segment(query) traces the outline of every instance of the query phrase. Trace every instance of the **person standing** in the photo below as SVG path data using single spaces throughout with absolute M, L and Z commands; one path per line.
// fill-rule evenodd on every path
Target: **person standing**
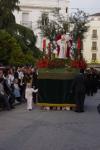
M 32 94 L 35 93 L 39 92 L 38 91 L 38 89 L 33 89 L 31 83 L 29 81 L 26 86 L 25 95 L 25 97 L 27 101 L 27 108 L 30 112 L 32 110 L 33 96 Z
M 32 74 L 32 88 L 33 86 L 35 90 L 36 89 L 38 88 L 38 72 L 37 67 L 34 67 Z M 34 93 L 33 91 L 33 101 L 35 105 L 37 101 L 37 93 Z
M 80 72 L 74 79 L 71 86 L 71 92 L 73 93 L 76 106 L 76 110 L 74 111 L 79 112 L 84 112 L 84 107 L 85 93 L 86 89 L 85 85 L 85 81 L 84 70 L 82 69 L 80 69 Z
M 3 105 L 3 108 L 7 109 L 5 110 L 9 110 L 15 107 L 13 105 L 14 103 L 14 97 L 11 89 L 6 80 L 5 78 L 4 80 L 4 74 L 2 69 L 0 69 L 0 100 Z
M 16 80 L 15 78 L 14 83 L 12 87 L 13 93 L 15 97 L 15 98 L 20 104 L 22 102 L 21 97 L 20 86 L 17 78 Z

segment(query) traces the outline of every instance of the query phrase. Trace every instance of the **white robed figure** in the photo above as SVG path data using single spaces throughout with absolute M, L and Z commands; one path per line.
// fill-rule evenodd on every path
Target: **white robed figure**
M 66 35 L 62 35 L 61 38 L 61 40 L 57 41 L 57 43 L 60 47 L 60 49 L 59 56 L 57 57 L 62 58 L 66 58 L 66 54 L 67 46 L 66 39 Z
M 31 87 L 31 83 L 27 83 L 26 89 L 25 92 L 25 97 L 27 100 L 27 108 L 28 110 L 32 110 L 33 97 L 32 93 L 37 93 L 38 91 L 38 89 L 35 89 Z

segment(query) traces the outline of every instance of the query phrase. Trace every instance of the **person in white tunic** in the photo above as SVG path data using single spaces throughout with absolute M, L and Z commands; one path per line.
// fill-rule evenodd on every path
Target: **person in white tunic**
M 59 56 L 57 57 L 62 58 L 66 58 L 66 52 L 67 48 L 66 37 L 67 36 L 63 35 L 61 36 L 61 40 L 58 40 L 60 41 L 56 43 L 60 46 L 60 49 Z
M 27 83 L 27 84 L 25 92 L 25 97 L 27 100 L 27 108 L 29 111 L 32 110 L 33 98 L 32 92 L 33 93 L 37 93 L 38 91 L 38 89 L 36 89 L 32 88 L 31 83 Z

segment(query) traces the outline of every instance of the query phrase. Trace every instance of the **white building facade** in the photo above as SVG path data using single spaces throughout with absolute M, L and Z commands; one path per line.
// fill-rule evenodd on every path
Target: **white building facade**
M 16 23 L 20 24 L 29 28 L 32 29 L 37 37 L 37 44 L 36 44 L 41 50 L 42 46 L 42 41 L 43 35 L 42 37 L 41 32 L 39 28 L 38 27 L 38 21 L 41 16 L 44 12 L 48 14 L 49 17 L 53 17 L 51 12 L 55 9 L 59 9 L 59 13 L 62 14 L 63 14 L 63 15 L 67 20 L 68 15 L 68 11 L 67 13 L 69 1 L 67 0 L 49 0 L 51 1 L 45 0 L 19 0 L 20 2 L 19 7 L 20 5 L 20 10 L 19 12 L 15 11 L 14 14 L 16 19 Z
M 85 35 L 85 37 L 83 41 L 83 49 L 82 53 L 83 51 L 83 56 L 87 62 L 87 63 L 92 64 L 90 63 L 96 64 L 100 64 L 100 13 L 95 13 L 97 14 L 94 14 L 90 16 L 89 17 L 89 23 L 87 25 L 89 26 L 88 31 Z

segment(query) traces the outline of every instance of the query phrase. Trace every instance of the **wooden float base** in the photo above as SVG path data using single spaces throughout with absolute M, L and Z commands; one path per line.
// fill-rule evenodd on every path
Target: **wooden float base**
M 55 110 L 72 110 L 76 108 L 76 104 L 59 104 L 45 103 L 37 103 L 36 105 L 42 108 L 43 109 L 48 110 L 52 110 L 50 109 Z

